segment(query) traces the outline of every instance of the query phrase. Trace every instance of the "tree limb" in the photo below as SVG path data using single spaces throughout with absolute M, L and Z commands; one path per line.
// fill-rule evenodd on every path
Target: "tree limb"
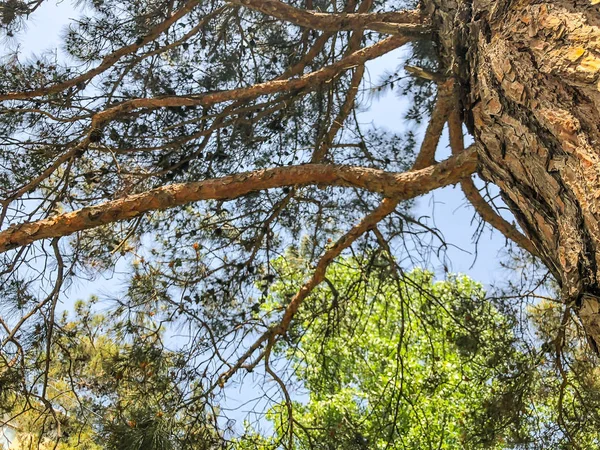
M 404 65 L 404 70 L 414 76 L 419 78 L 438 83 L 443 83 L 447 79 L 441 74 L 436 72 L 432 72 L 420 67 L 408 65 Z
M 14 225 L 0 233 L 0 253 L 43 239 L 64 236 L 80 231 L 136 217 L 146 212 L 167 209 L 197 201 L 210 199 L 229 200 L 260 190 L 301 185 L 352 186 L 401 200 L 409 199 L 447 185 L 456 183 L 476 170 L 477 160 L 474 150 L 468 150 L 437 165 L 422 170 L 402 173 L 393 173 L 380 170 L 360 167 L 311 164 L 261 170 L 201 181 L 160 187 L 140 194 L 130 196 L 37 221 Z
M 293 7 L 278 0 L 227 0 L 231 3 L 243 6 L 287 22 L 307 28 L 333 32 L 364 28 L 383 33 L 421 33 L 427 31 L 427 27 L 423 27 L 423 17 L 419 10 L 410 10 L 394 12 L 372 13 L 345 13 L 341 14 L 329 13 L 321 13 Z
M 438 97 L 431 117 L 418 155 L 412 168 L 414 171 L 435 164 L 435 153 L 446 122 L 450 113 L 452 106 L 451 98 L 453 82 L 454 81 L 450 80 L 445 83 L 440 85 L 438 89 Z
M 275 342 L 277 336 L 284 336 L 301 304 L 310 293 L 324 280 L 326 271 L 331 262 L 336 258 L 357 239 L 394 211 L 400 200 L 396 198 L 385 198 L 380 205 L 336 241 L 334 245 L 324 253 L 311 277 L 299 290 L 289 303 L 279 324 L 270 328 L 259 337 L 227 372 L 223 373 L 219 378 L 218 383 L 221 387 L 240 369 L 256 350 L 266 343 L 265 353 L 268 353 Z
M 254 85 L 249 87 L 189 96 L 172 96 L 149 98 L 139 98 L 123 102 L 96 114 L 92 120 L 92 127 L 100 127 L 108 121 L 117 116 L 138 109 L 147 109 L 151 110 L 166 107 L 199 106 L 207 106 L 228 101 L 245 101 L 261 96 L 286 91 L 298 90 L 317 86 L 322 83 L 333 78 L 340 73 L 384 54 L 409 42 L 409 38 L 402 36 L 392 36 L 373 45 L 359 50 L 335 63 L 301 77 L 287 80 L 274 80 Z
M 300 289 L 292 299 L 285 310 L 284 315 L 277 330 L 277 334 L 282 335 L 286 333 L 295 314 L 304 300 L 324 279 L 327 269 L 332 262 L 336 258 L 357 239 L 394 211 L 401 198 L 396 197 L 394 198 L 384 198 L 380 205 L 373 211 L 341 237 L 336 242 L 332 247 L 325 252 L 319 261 L 311 277 Z
M 325 137 L 313 154 L 311 160 L 312 163 L 318 163 L 325 157 L 335 137 L 342 127 L 345 121 L 348 117 L 353 108 L 360 84 L 363 78 L 365 70 L 364 64 L 359 64 L 356 68 L 352 77 L 345 100 Z M 349 40 L 346 56 L 351 54 L 359 49 L 363 35 L 363 31 L 354 31 Z M 372 5 L 372 0 L 361 2 L 358 13 L 362 13 L 369 10 Z

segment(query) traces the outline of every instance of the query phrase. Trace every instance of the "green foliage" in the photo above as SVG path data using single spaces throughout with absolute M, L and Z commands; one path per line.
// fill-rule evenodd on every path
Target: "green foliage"
M 452 276 L 444 281 L 434 281 L 430 273 L 418 270 L 397 278 L 385 260 L 376 259 L 372 269 L 366 273 L 354 259 L 343 259 L 327 272 L 327 284 L 316 291 L 291 332 L 291 339 L 277 347 L 277 353 L 293 363 L 289 369 L 299 386 L 297 399 L 291 404 L 282 403 L 271 409 L 269 415 L 275 434 L 268 439 L 248 430 L 247 436 L 264 440 L 259 448 L 280 448 L 274 443 L 289 442 L 290 422 L 293 428 L 293 447 L 297 449 L 461 449 L 562 448 L 570 443 L 561 426 L 572 431 L 580 445 L 595 445 L 598 441 L 597 422 L 582 418 L 574 406 L 570 416 L 559 409 L 561 378 L 543 356 L 522 346 L 515 333 L 516 319 L 496 309 L 479 284 L 464 276 Z M 270 311 L 293 293 L 304 271 L 302 261 L 290 254 L 276 264 L 285 274 L 275 288 L 271 302 L 263 306 Z M 573 381 L 582 374 L 575 370 L 568 375 L 570 388 L 561 402 L 573 402 L 583 408 L 595 407 L 598 385 L 593 379 L 596 370 L 589 364 L 584 370 L 587 387 Z M 591 397 L 580 403 L 575 394 L 580 389 Z
M 18 430 L 19 449 L 34 449 L 40 441 L 46 448 L 69 449 L 177 450 L 182 449 L 352 449 L 542 449 L 595 448 L 599 441 L 600 388 L 597 366 L 578 343 L 576 327 L 570 323 L 564 328 L 564 342 L 552 341 L 563 312 L 557 303 L 540 302 L 526 312 L 538 344 L 528 348 L 518 332 L 519 319 L 508 309 L 498 309 L 476 282 L 464 276 L 452 276 L 436 282 L 431 273 L 419 269 L 399 275 L 383 253 L 375 251 L 359 257 L 339 259 L 328 269 L 326 279 L 305 303 L 285 338 L 274 345 L 269 365 L 277 371 L 280 382 L 274 385 L 291 393 L 290 402 L 274 400 L 263 417 L 271 424 L 264 432 L 265 419 L 254 425 L 247 422 L 241 434 L 226 422 L 207 373 L 215 365 L 203 365 L 203 360 L 214 357 L 215 347 L 200 339 L 193 341 L 197 354 L 185 346 L 168 351 L 164 325 L 169 317 L 162 294 L 150 289 L 157 281 L 140 274 L 130 298 L 141 303 L 141 309 L 118 308 L 108 315 L 98 312 L 98 299 L 76 303 L 72 318 L 65 313 L 58 322 L 48 367 L 45 340 L 33 337 L 25 367 L 2 366 L 0 373 L 2 412 Z M 308 244 L 272 262 L 277 275 L 264 275 L 257 288 L 265 290 L 245 322 L 275 322 L 310 270 Z M 214 322 L 214 330 L 227 330 L 227 318 Z M 42 338 L 42 325 L 32 331 Z M 144 305 L 142 298 L 158 296 Z
M 74 317 L 70 318 L 65 313 L 57 326 L 63 331 L 54 341 L 49 368 L 45 366 L 44 346 L 37 352 L 30 349 L 26 380 L 34 384 L 29 390 L 34 394 L 24 397 L 18 389 L 9 394 L 11 388 L 19 387 L 19 377 L 9 380 L 4 372 L 5 387 L 2 407 L 5 417 L 12 417 L 11 424 L 17 429 L 18 449 L 37 449 L 38 441 L 52 449 L 56 443 L 58 450 L 81 448 L 91 450 L 109 449 L 130 450 L 174 450 L 182 448 L 212 448 L 220 439 L 208 421 L 200 399 L 191 408 L 185 406 L 186 394 L 201 395 L 199 387 L 183 370 L 185 362 L 184 356 L 174 351 L 167 351 L 162 344 L 162 330 L 149 321 L 125 324 L 99 313 L 94 313 L 91 308 L 98 300 L 92 299 L 91 303 L 77 302 Z M 40 395 L 45 390 L 49 402 L 45 403 Z

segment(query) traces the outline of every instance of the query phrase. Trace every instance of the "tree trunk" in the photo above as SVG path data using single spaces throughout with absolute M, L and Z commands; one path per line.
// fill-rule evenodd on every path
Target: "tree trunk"
M 561 285 L 565 302 L 577 307 L 584 326 L 594 341 L 600 343 L 600 231 L 600 0 L 565 0 L 543 1 L 518 0 L 426 0 L 423 7 L 431 18 L 442 63 L 457 82 L 464 122 L 476 141 L 481 164 L 480 170 L 483 177 L 499 186 L 504 198 L 541 257 Z

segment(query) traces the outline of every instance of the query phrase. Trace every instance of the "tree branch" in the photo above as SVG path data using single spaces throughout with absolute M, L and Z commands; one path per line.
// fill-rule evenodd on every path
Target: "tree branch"
M 312 155 L 311 162 L 316 163 L 320 162 L 326 155 L 333 141 L 345 122 L 353 108 L 360 84 L 363 78 L 365 70 L 364 64 L 360 64 L 356 68 L 352 77 L 346 97 L 343 104 L 323 140 Z M 351 54 L 359 49 L 363 35 L 363 31 L 354 31 L 351 36 L 348 43 L 348 47 L 346 51 L 346 56 Z M 372 5 L 372 0 L 361 2 L 358 13 L 362 13 L 369 10 Z
M 118 115 L 142 108 L 150 110 L 165 107 L 198 106 L 206 106 L 229 101 L 246 101 L 264 95 L 272 94 L 284 91 L 293 91 L 317 86 L 333 78 L 340 73 L 372 59 L 376 58 L 409 42 L 409 38 L 402 36 L 392 36 L 373 45 L 357 51 L 335 63 L 301 77 L 287 80 L 274 80 L 254 85 L 249 87 L 189 96 L 173 96 L 149 98 L 139 98 L 123 102 L 96 114 L 92 120 L 92 127 L 99 127 Z
M 195 8 L 198 4 L 197 0 L 190 0 L 170 17 L 150 31 L 140 42 L 125 46 L 115 51 L 104 57 L 101 63 L 96 67 L 76 77 L 54 85 L 46 87 L 23 92 L 13 92 L 0 95 L 0 101 L 7 100 L 19 100 L 30 99 L 34 97 L 56 93 L 85 82 L 98 75 L 110 68 L 123 56 L 133 53 L 142 47 L 155 39 L 161 34 L 168 30 L 171 26 Z
M 409 199 L 447 185 L 456 183 L 475 171 L 477 164 L 475 150 L 468 150 L 437 165 L 422 170 L 402 173 L 393 173 L 380 170 L 360 167 L 311 164 L 296 166 L 275 168 L 233 175 L 221 178 L 160 187 L 140 194 L 129 196 L 34 222 L 24 223 L 12 226 L 0 233 L 0 253 L 43 239 L 69 235 L 75 232 L 133 218 L 150 211 L 167 209 L 197 201 L 213 199 L 222 200 L 230 200 L 252 192 L 280 187 L 304 185 L 349 186 L 356 187 L 401 200 Z
M 270 328 L 257 339 L 228 371 L 220 376 L 217 384 L 222 387 L 245 363 L 262 345 L 266 343 L 265 353 L 268 354 L 275 341 L 277 336 L 284 336 L 301 304 L 315 288 L 324 280 L 327 268 L 331 263 L 337 257 L 357 239 L 373 227 L 389 214 L 394 211 L 400 200 L 396 198 L 384 198 L 381 204 L 372 212 L 337 240 L 333 246 L 325 252 L 319 261 L 312 276 L 299 290 L 287 306 L 279 325 Z
M 394 12 L 372 13 L 345 13 L 341 14 L 329 13 L 321 13 L 293 7 L 278 0 L 227 0 L 231 3 L 240 5 L 290 23 L 307 28 L 333 32 L 365 28 L 378 32 L 396 34 L 400 33 L 415 34 L 426 32 L 428 27 L 423 26 L 423 17 L 419 10 L 410 10 Z
M 414 171 L 435 164 L 435 155 L 440 138 L 452 107 L 451 97 L 452 91 L 453 82 L 451 79 L 438 87 L 438 97 L 433 111 L 418 155 L 412 168 Z
M 419 78 L 438 83 L 443 83 L 447 79 L 441 74 L 436 72 L 432 72 L 420 67 L 408 65 L 404 65 L 404 70 L 414 76 Z
M 394 211 L 400 200 L 397 196 L 396 198 L 384 198 L 380 205 L 373 211 L 341 237 L 336 242 L 333 246 L 325 252 L 319 261 L 311 277 L 300 289 L 292 299 L 285 310 L 284 315 L 277 330 L 277 334 L 282 335 L 286 333 L 295 314 L 304 300 L 324 279 L 327 269 L 332 262 L 336 258 L 357 239 Z

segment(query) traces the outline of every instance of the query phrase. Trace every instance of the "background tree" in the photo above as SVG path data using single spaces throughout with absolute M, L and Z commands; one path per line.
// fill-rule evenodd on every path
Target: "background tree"
M 78 448 L 90 450 L 109 449 L 141 449 L 216 448 L 223 439 L 216 432 L 216 412 L 204 408 L 205 403 L 197 402 L 186 407 L 186 401 L 201 392 L 202 388 L 194 374 L 187 370 L 186 354 L 167 350 L 163 342 L 164 333 L 160 326 L 147 318 L 115 315 L 107 316 L 90 311 L 97 300 L 93 298 L 87 303 L 80 301 L 76 303 L 73 317 L 63 314 L 56 324 L 63 332 L 54 341 L 50 361 L 46 359 L 41 324 L 26 355 L 27 378 L 31 381 L 30 394 L 24 397 L 20 386 L 14 384 L 15 372 L 9 369 L 2 373 L 2 409 L 7 412 L 5 419 L 16 432 L 9 449 L 55 448 L 61 450 Z
M 301 401 L 283 402 L 272 409 L 268 416 L 273 423 L 273 434 L 268 439 L 250 431 L 241 442 L 241 448 L 275 448 L 279 442 L 294 442 L 287 447 L 301 449 L 380 449 L 429 448 L 462 449 L 494 448 L 501 449 L 593 448 L 599 444 L 597 367 L 586 357 L 584 349 L 571 334 L 578 331 L 571 326 L 565 328 L 565 363 L 555 361 L 555 346 L 562 346 L 559 342 L 534 345 L 519 332 L 518 310 L 494 307 L 497 300 L 487 298 L 481 286 L 463 275 L 435 283 L 430 273 L 416 270 L 400 278 L 394 276 L 388 258 L 374 253 L 369 271 L 352 259 L 342 259 L 327 272 L 327 282 L 313 292 L 309 308 L 303 311 L 289 332 L 290 338 L 275 348 L 274 353 L 291 364 L 289 386 L 304 394 Z M 277 263 L 287 275 L 274 289 L 273 298 L 262 308 L 266 311 L 276 309 L 302 281 L 306 261 L 291 254 Z M 551 339 L 556 331 L 550 324 L 560 321 L 558 304 L 545 301 L 525 312 L 538 340 Z
M 189 331 L 180 347 L 203 385 L 197 401 L 219 392 L 238 372 L 269 364 L 272 348 L 285 337 L 312 290 L 324 281 L 326 270 L 341 253 L 379 248 L 412 265 L 428 261 L 422 237 L 436 232 L 410 215 L 411 198 L 457 182 L 483 219 L 531 254 L 540 258 L 559 286 L 566 319 L 553 324 L 556 360 L 564 363 L 565 329 L 571 319 L 582 321 L 593 349 L 599 341 L 597 275 L 598 120 L 597 2 L 425 1 L 419 6 L 409 1 L 238 0 L 145 1 L 89 0 L 64 33 L 65 58 L 41 57 L 26 62 L 10 54 L 0 66 L 0 251 L 3 259 L 1 337 L 3 368 L 23 397 L 45 406 L 41 416 L 54 417 L 55 406 L 48 398 L 49 374 L 56 344 L 67 333 L 57 321 L 57 305 L 70 281 L 127 266 L 131 276 L 117 305 L 124 313 Z M 413 135 L 394 136 L 361 125 L 356 116 L 366 62 L 404 46 L 408 48 L 408 69 L 392 68 L 380 88 L 399 89 L 414 101 L 409 118 L 429 121 L 423 141 L 417 143 Z M 272 263 L 290 242 L 302 240 L 312 272 L 275 315 L 255 316 L 280 275 Z M 497 184 L 526 235 L 502 218 L 469 178 L 477 170 Z M 2 28 L 7 37 L 17 34 L 43 1 L 10 0 L 1 3 Z M 434 158 L 444 124 L 448 123 L 453 157 L 439 164 Z M 44 364 L 41 380 L 31 374 L 28 354 L 35 348 Z M 463 124 L 476 140 L 474 145 L 464 150 Z
M 276 432 L 285 439 L 286 433 L 295 433 L 295 448 L 350 449 L 387 448 L 505 448 L 514 442 L 523 443 L 529 436 L 532 405 L 519 389 L 526 391 L 535 385 L 529 376 L 535 363 L 517 348 L 510 317 L 499 313 L 486 298 L 481 287 L 464 276 L 435 283 L 430 273 L 415 271 L 402 278 L 394 278 L 388 260 L 379 256 L 367 273 L 353 259 L 343 259 L 327 273 L 327 283 L 314 291 L 314 299 L 290 330 L 290 340 L 276 348 L 275 352 L 292 361 L 294 374 L 308 394 L 308 402 L 292 404 L 292 421 L 285 403 L 274 408 L 271 415 Z M 274 290 L 273 304 L 279 305 L 301 281 L 301 272 L 295 265 L 302 261 L 289 258 L 280 263 L 289 274 Z M 508 384 L 506 380 L 513 377 L 517 388 L 510 393 L 514 404 L 506 405 Z

